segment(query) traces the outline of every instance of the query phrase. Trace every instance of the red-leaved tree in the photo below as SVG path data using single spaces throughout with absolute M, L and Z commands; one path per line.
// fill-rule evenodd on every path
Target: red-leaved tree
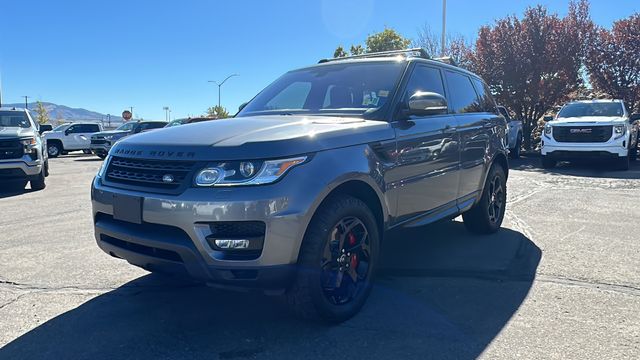
M 589 74 L 590 82 L 595 90 L 608 95 L 614 98 L 623 99 L 630 110 L 640 111 L 640 13 L 636 13 L 628 18 L 614 22 L 612 30 L 599 29 L 595 39 L 589 48 L 586 64 Z
M 568 16 L 561 18 L 554 14 L 549 14 L 544 6 L 529 7 L 521 19 L 513 15 L 499 20 L 493 25 L 480 28 L 475 48 L 469 55 L 470 68 L 485 79 L 496 97 L 497 101 L 515 113 L 517 118 L 523 121 L 524 147 L 530 150 L 532 146 L 532 132 L 538 125 L 538 120 L 555 105 L 565 101 L 568 95 L 580 87 L 583 82 L 581 72 L 586 46 L 593 33 L 593 24 L 590 19 L 588 2 L 584 0 L 577 3 L 571 1 Z

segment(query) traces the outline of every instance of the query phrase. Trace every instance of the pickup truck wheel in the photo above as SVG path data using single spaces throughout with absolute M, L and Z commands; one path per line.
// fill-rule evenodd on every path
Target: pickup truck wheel
M 548 157 L 543 155 L 541 158 L 542 167 L 545 169 L 550 169 L 555 167 L 557 163 L 557 161 Z
M 99 154 L 95 154 L 101 159 L 104 160 L 106 158 L 106 154 L 97 153 Z
M 45 179 L 45 175 L 46 171 L 44 167 L 43 168 L 40 173 L 36 177 L 36 178 L 30 180 L 31 189 L 35 191 L 39 190 L 43 190 L 46 186 Z
M 297 276 L 292 287 L 286 292 L 287 300 L 298 316 L 304 319 L 322 320 L 335 323 L 345 321 L 357 313 L 364 304 L 372 288 L 371 282 L 378 254 L 379 238 L 378 227 L 374 216 L 366 204 L 360 200 L 349 196 L 339 195 L 330 198 L 318 209 L 307 230 L 299 255 Z
M 58 157 L 62 152 L 62 148 L 60 144 L 56 142 L 52 142 L 47 144 L 47 148 L 48 156 L 54 158 Z
M 83 149 L 85 150 L 82 150 L 84 154 L 92 154 L 91 150 L 87 149 Z
M 518 135 L 515 146 L 513 150 L 511 150 L 509 154 L 512 159 L 516 159 L 520 158 L 521 152 L 521 146 L 522 142 L 521 137 L 522 136 Z
M 618 159 L 617 160 L 616 165 L 616 169 L 621 171 L 625 171 L 629 170 L 630 166 L 630 156 L 625 156 Z
M 504 217 L 506 206 L 506 179 L 504 171 L 499 165 L 494 164 L 490 169 L 480 201 L 469 210 L 463 214 L 464 223 L 468 230 L 474 233 L 481 234 L 488 234 L 496 232 L 501 226 Z
M 636 161 L 637 159 L 638 152 L 638 148 L 637 147 L 633 147 L 635 148 L 629 150 L 629 155 L 630 161 Z

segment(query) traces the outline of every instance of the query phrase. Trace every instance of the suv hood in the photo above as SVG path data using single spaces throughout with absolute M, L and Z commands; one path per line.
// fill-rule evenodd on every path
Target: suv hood
M 392 139 L 395 133 L 388 122 L 351 118 L 292 115 L 281 116 L 267 116 L 243 117 L 211 121 L 161 129 L 128 137 L 118 142 L 112 150 L 110 154 L 140 157 L 176 158 L 185 157 L 197 160 L 234 160 L 281 157 L 314 152 L 329 149 Z
M 23 137 L 31 136 L 35 136 L 35 133 L 32 128 L 7 127 L 0 127 L 0 139 L 9 139 Z
M 580 117 L 558 118 L 551 121 L 550 120 L 550 124 L 555 125 L 582 125 L 580 124 L 589 125 L 595 125 L 593 124 L 602 125 L 612 125 L 626 122 L 626 119 L 624 117 L 620 117 L 612 116 L 614 117 L 596 116 L 589 116 L 587 117 Z

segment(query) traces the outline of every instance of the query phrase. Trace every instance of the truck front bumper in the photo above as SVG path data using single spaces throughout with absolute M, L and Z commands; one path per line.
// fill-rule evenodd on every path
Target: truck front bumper
M 627 138 L 622 138 L 600 143 L 560 143 L 543 135 L 542 140 L 541 155 L 548 156 L 559 159 L 588 158 L 616 158 L 623 157 L 628 155 L 627 142 Z
M 8 160 L 0 160 L 0 180 L 27 180 L 32 177 L 36 176 L 41 173 L 43 164 L 39 153 L 38 156 L 38 160 L 33 160 L 29 155 L 25 155 L 21 158 Z
M 92 204 L 96 240 L 101 249 L 112 256 L 124 259 L 134 265 L 153 271 L 183 274 L 209 283 L 232 287 L 252 287 L 272 289 L 281 289 L 288 286 L 295 271 L 295 264 L 306 226 L 310 220 L 309 210 L 315 198 L 299 186 L 294 186 L 286 180 L 267 186 L 230 188 L 189 188 L 179 196 L 145 193 L 104 186 L 97 177 L 92 185 Z M 261 222 L 265 224 L 261 253 L 251 258 L 229 256 L 229 252 L 214 248 L 211 241 L 216 224 L 240 223 Z M 118 220 L 114 215 L 114 197 L 125 196 L 140 199 L 141 215 L 139 223 Z

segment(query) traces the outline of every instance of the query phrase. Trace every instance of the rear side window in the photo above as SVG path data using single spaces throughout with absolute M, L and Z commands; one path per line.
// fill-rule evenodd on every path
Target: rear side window
M 165 126 L 166 124 L 167 123 L 163 123 L 157 122 L 159 123 L 146 123 L 140 124 L 140 130 L 142 131 L 152 129 L 161 128 Z
M 92 133 L 93 132 L 99 132 L 100 130 L 98 125 L 96 124 L 89 124 L 88 126 L 87 124 L 86 132 Z
M 483 111 L 487 112 L 496 113 L 496 105 L 494 100 L 487 85 L 481 80 L 477 78 L 472 78 L 473 83 L 480 98 L 480 104 L 483 109 Z
M 472 84 L 471 80 L 468 76 L 456 72 L 446 71 L 446 76 L 450 91 L 449 100 L 456 114 L 457 113 L 462 113 L 483 112 L 484 110 L 481 105 L 480 100 Z
M 404 98 L 404 101 L 408 101 L 410 97 L 418 91 L 429 92 L 435 92 L 445 97 L 445 92 L 440 70 L 436 68 L 418 65 L 414 69 L 408 82 Z

